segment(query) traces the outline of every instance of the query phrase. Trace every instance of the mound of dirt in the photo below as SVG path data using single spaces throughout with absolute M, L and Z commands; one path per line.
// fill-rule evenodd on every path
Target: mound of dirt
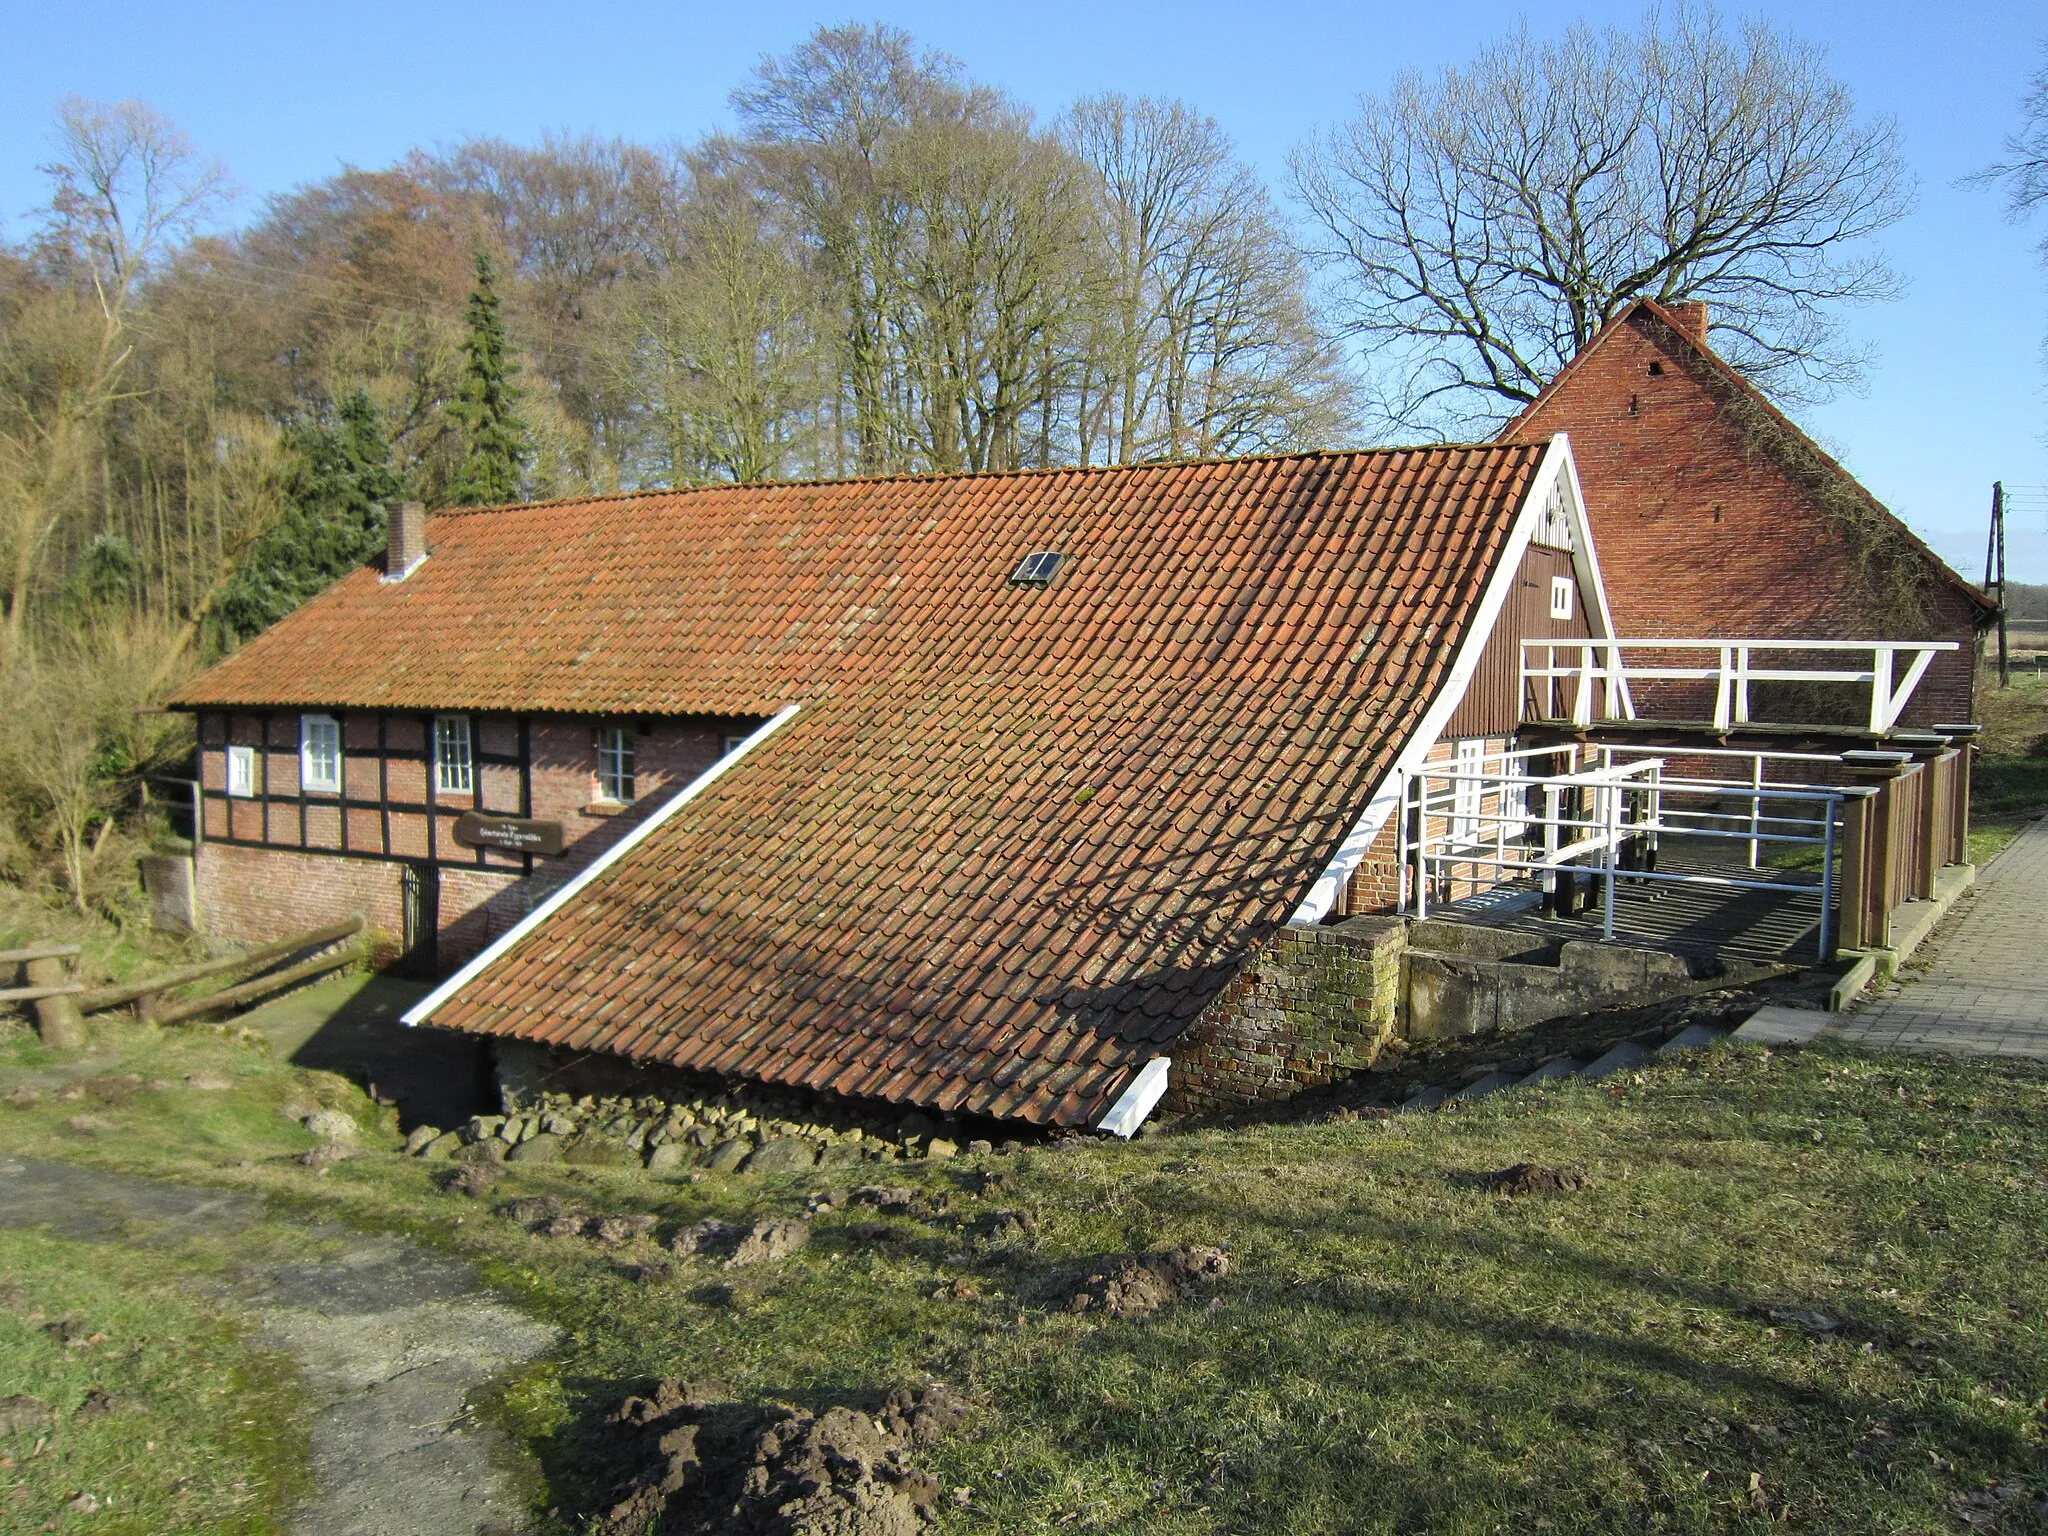
M 743 1235 L 727 1260 L 728 1267 L 737 1267 L 755 1263 L 774 1261 L 808 1245 L 812 1230 L 806 1221 L 789 1218 L 771 1218 L 757 1222 Z
M 17 1394 L 0 1399 L 0 1434 L 10 1433 L 37 1426 L 52 1417 L 52 1409 L 40 1400 L 25 1394 Z
M 699 1533 L 738 1532 L 762 1536 L 917 1536 L 939 1498 L 938 1482 L 912 1464 L 911 1452 L 954 1430 L 968 1414 L 967 1402 L 943 1385 L 893 1392 L 877 1416 L 838 1405 L 816 1414 L 779 1406 L 755 1409 L 737 1402 L 722 1382 L 662 1381 L 651 1395 L 628 1397 L 607 1422 L 615 1432 L 640 1438 L 640 1468 L 594 1527 L 607 1536 L 695 1536 Z
M 1580 1175 L 1531 1162 L 1525 1162 L 1478 1177 L 1480 1186 L 1507 1196 L 1518 1196 L 1536 1193 L 1573 1193 L 1584 1187 L 1585 1181 Z
M 778 1260 L 809 1244 L 812 1229 L 806 1220 L 791 1218 L 766 1218 L 744 1227 L 715 1218 L 707 1218 L 677 1231 L 667 1244 L 670 1252 L 681 1258 L 722 1259 L 728 1268 Z
M 504 1177 L 503 1169 L 494 1162 L 471 1162 L 462 1164 L 456 1174 L 442 1186 L 447 1193 L 479 1198 L 486 1196 Z
M 1123 1257 L 1105 1271 L 1089 1275 L 1079 1283 L 1067 1301 L 1067 1310 L 1076 1313 L 1097 1312 L 1114 1319 L 1133 1319 L 1147 1317 L 1164 1305 L 1221 1280 L 1229 1271 L 1226 1250 L 1209 1245 L 1188 1245 L 1161 1252 Z
M 852 1195 L 853 1203 L 870 1206 L 887 1215 L 897 1215 L 923 1218 L 934 1214 L 935 1206 L 923 1193 L 906 1186 L 877 1186 L 857 1188 Z

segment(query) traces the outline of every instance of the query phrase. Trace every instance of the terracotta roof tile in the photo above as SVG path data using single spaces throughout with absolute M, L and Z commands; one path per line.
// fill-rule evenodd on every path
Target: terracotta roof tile
M 439 1008 L 434 1022 L 824 1090 L 1065 1124 L 1097 1119 L 1142 1064 L 1169 1044 L 1301 902 L 1442 683 L 1546 447 L 1527 444 L 1304 456 L 1189 465 L 693 490 L 439 516 L 429 523 L 430 559 L 402 584 L 359 571 L 186 688 L 178 704 L 740 715 L 801 703 L 801 713 Z M 1035 548 L 1069 556 L 1049 588 L 1013 588 L 1008 575 Z

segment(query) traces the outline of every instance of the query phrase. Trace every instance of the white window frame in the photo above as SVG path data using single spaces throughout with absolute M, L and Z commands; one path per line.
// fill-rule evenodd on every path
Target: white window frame
M 750 738 L 752 732 L 742 732 L 735 734 L 725 734 L 724 739 L 724 754 L 729 755 L 735 751 Z
M 436 792 L 447 794 L 475 794 L 474 737 L 470 717 L 466 714 L 443 714 L 435 716 L 434 727 Z
M 597 780 L 599 801 L 616 804 L 632 804 L 636 798 L 635 733 L 631 725 L 603 725 L 597 730 Z
M 1577 590 L 1575 579 L 1571 576 L 1553 575 L 1551 585 L 1549 616 L 1555 620 L 1570 620 L 1575 615 Z
M 226 748 L 226 793 L 232 798 L 254 798 L 256 794 L 256 750 L 252 745 L 231 745 Z
M 1460 848 L 1476 845 L 1480 838 L 1484 785 L 1475 776 L 1485 773 L 1486 738 L 1468 738 L 1456 741 L 1452 770 L 1458 777 L 1453 782 L 1451 840 L 1453 846 Z
M 300 788 L 303 793 L 341 794 L 343 785 L 343 741 L 341 724 L 334 716 L 322 714 L 302 714 L 300 718 L 301 731 L 300 752 Z M 331 732 L 331 775 L 325 770 L 329 767 L 327 750 L 320 745 L 317 738 Z

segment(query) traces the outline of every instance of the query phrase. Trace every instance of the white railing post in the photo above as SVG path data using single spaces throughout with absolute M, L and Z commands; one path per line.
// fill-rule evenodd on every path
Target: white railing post
M 1411 902 L 1408 887 L 1409 877 L 1409 793 L 1414 776 L 1404 772 L 1400 780 L 1397 838 L 1397 878 L 1400 883 L 1397 893 L 1397 911 L 1410 911 Z
M 1561 791 L 1555 784 L 1547 783 L 1544 787 L 1544 818 L 1543 841 L 1545 867 L 1542 875 L 1541 888 L 1545 894 L 1554 894 L 1557 889 L 1557 873 L 1555 862 L 1559 845 L 1558 837 L 1559 833 L 1558 822 Z
M 1750 839 L 1748 845 L 1748 867 L 1753 870 L 1759 867 L 1760 847 L 1761 791 L 1764 780 L 1764 759 L 1761 753 L 1753 755 L 1752 790 L 1750 824 Z
M 1738 645 L 1735 651 L 1736 672 L 1735 677 L 1735 721 L 1744 725 L 1750 722 L 1750 694 L 1749 690 L 1750 646 Z
M 1870 706 L 1869 727 L 1873 734 L 1883 734 L 1888 730 L 1894 665 L 1894 650 L 1889 644 L 1879 644 L 1873 647 L 1872 689 Z
M 1606 797 L 1602 805 L 1603 855 L 1605 875 L 1603 938 L 1609 942 L 1614 938 L 1618 877 L 1621 811 L 1625 799 L 1619 782 L 1610 780 L 1601 790 Z
M 1719 648 L 1719 665 L 1715 675 L 1715 697 L 1713 723 L 1718 730 L 1726 730 L 1730 724 L 1731 706 L 1731 647 L 1723 643 Z
M 1621 717 L 1620 703 L 1622 672 L 1622 664 L 1619 648 L 1611 642 L 1606 646 L 1606 682 L 1604 719 L 1615 720 Z
M 1418 798 L 1415 877 L 1416 881 L 1415 911 L 1418 921 L 1426 919 L 1428 899 L 1427 881 L 1429 834 L 1428 786 L 1428 773 L 1426 768 L 1419 772 L 1416 779 Z

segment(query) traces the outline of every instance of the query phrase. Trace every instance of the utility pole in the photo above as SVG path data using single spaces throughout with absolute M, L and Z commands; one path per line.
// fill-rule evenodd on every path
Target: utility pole
M 1987 543 L 1985 590 L 1998 604 L 1998 664 L 1999 686 L 2002 690 L 2009 685 L 2008 637 L 2006 599 L 2005 509 L 2002 482 L 1993 482 L 1990 525 Z

